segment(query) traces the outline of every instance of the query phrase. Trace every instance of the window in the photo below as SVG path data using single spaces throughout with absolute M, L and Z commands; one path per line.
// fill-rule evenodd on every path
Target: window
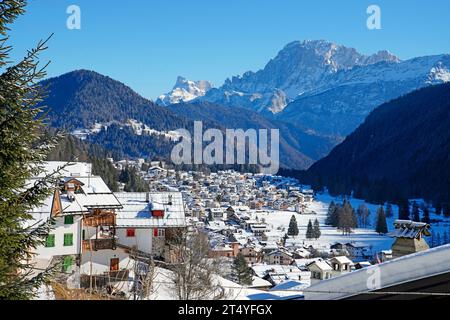
M 48 235 L 48 236 L 46 240 L 45 247 L 55 247 L 55 235 L 52 234 Z
M 154 237 L 165 237 L 165 229 L 162 229 L 156 228 L 152 231 L 154 232 Z
M 70 272 L 72 268 L 73 263 L 73 259 L 72 256 L 65 256 L 63 262 L 63 271 L 66 272 Z
M 126 232 L 126 236 L 129 237 L 135 237 L 135 229 L 127 229 Z
M 64 246 L 72 246 L 73 244 L 73 234 L 71 233 L 67 233 L 69 234 L 64 234 Z
M 65 216 L 64 219 L 64 224 L 72 224 L 74 223 L 74 219 L 73 215 L 69 215 L 71 216 Z

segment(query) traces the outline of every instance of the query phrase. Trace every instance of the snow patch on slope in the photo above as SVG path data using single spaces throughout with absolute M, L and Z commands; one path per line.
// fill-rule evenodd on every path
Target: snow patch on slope
M 132 119 L 128 119 L 127 123 L 120 123 L 116 121 L 105 123 L 96 123 L 90 128 L 82 128 L 74 130 L 70 133 L 74 136 L 82 140 L 86 140 L 89 135 L 93 135 L 97 134 L 103 130 L 107 130 L 109 126 L 115 124 L 121 127 L 129 127 L 133 130 L 136 135 L 145 135 L 158 136 L 173 141 L 178 141 L 182 136 L 176 131 L 160 131 L 153 129 L 147 125 L 139 121 Z

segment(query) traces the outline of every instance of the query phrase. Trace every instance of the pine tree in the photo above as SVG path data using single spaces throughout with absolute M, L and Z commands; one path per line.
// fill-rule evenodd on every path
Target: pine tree
M 300 233 L 299 232 L 297 221 L 295 216 L 294 214 L 291 218 L 288 229 L 288 235 L 291 236 L 296 236 Z
M 42 100 L 44 88 L 34 84 L 45 77 L 45 70 L 39 65 L 38 56 L 46 47 L 46 41 L 39 42 L 35 49 L 30 50 L 17 65 L 10 64 L 9 53 L 12 48 L 7 45 L 9 26 L 18 16 L 24 13 L 26 1 L 20 0 L 2 0 L 0 7 L 0 33 L 3 39 L 0 43 L 0 70 L 4 70 L 0 77 L 0 230 L 0 300 L 31 299 L 35 294 L 37 289 L 47 281 L 50 269 L 35 275 L 29 261 L 34 257 L 32 253 L 37 246 L 44 244 L 44 240 L 51 228 L 52 220 L 36 225 L 32 225 L 30 211 L 41 204 L 51 193 L 51 189 L 58 181 L 58 172 L 50 173 L 30 185 L 26 182 L 42 173 L 44 161 L 52 147 L 56 144 L 56 138 L 50 138 L 45 135 L 45 114 L 42 108 L 36 107 Z
M 386 206 L 385 213 L 387 218 L 392 218 L 394 214 L 393 213 L 393 209 L 391 203 L 387 203 Z
M 311 239 L 315 238 L 314 235 L 314 231 L 313 227 L 312 222 L 310 219 L 307 226 L 306 237 L 306 239 Z
M 442 206 L 440 202 L 436 202 L 435 207 L 435 213 L 436 215 L 440 215 L 442 212 Z
M 389 231 L 388 230 L 386 219 L 386 216 L 384 210 L 382 206 L 381 205 L 377 211 L 377 216 L 376 227 L 375 231 L 380 234 L 385 234 Z
M 420 217 L 419 206 L 414 200 L 412 208 L 412 220 L 416 222 L 420 222 Z
M 339 217 L 339 208 L 340 206 L 334 203 L 336 202 L 332 201 L 329 206 L 329 207 L 325 224 L 328 225 L 335 227 L 339 226 L 338 225 Z
M 251 285 L 253 281 L 253 277 L 250 269 L 244 257 L 240 252 L 236 257 L 233 262 L 233 271 L 235 279 L 239 284 L 244 285 Z
M 430 224 L 431 220 L 430 222 L 430 213 L 428 207 L 425 207 L 423 211 L 422 223 L 423 222 L 429 224 Z
M 410 215 L 409 204 L 407 200 L 404 200 L 399 203 L 399 219 L 402 220 L 408 220 L 410 219 Z
M 320 224 L 318 220 L 319 219 L 315 219 L 313 229 L 314 238 L 317 239 L 319 239 L 321 236 Z
M 450 203 L 444 203 L 442 207 L 444 209 L 442 209 L 443 211 L 443 215 L 448 218 L 449 216 L 450 218 Z

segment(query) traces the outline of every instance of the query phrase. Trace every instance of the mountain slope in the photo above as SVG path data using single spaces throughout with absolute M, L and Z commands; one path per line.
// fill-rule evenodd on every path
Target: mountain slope
M 223 86 L 211 90 L 197 100 L 207 101 L 227 106 L 247 108 L 261 113 L 265 116 L 310 129 L 320 135 L 333 135 L 340 140 L 356 129 L 373 109 L 381 104 L 408 93 L 426 86 L 443 83 L 450 81 L 450 55 L 442 55 L 421 57 L 403 61 L 386 51 L 382 51 L 370 56 L 359 53 L 354 49 L 323 40 L 315 41 L 293 42 L 285 46 L 274 59 L 270 60 L 264 68 L 256 72 L 247 72 L 242 75 L 226 80 Z
M 47 96 L 40 105 L 47 106 L 49 123 L 54 128 L 61 128 L 93 143 L 104 147 L 117 158 L 158 157 L 167 157 L 174 143 L 169 131 L 181 128 L 191 128 L 193 122 L 177 115 L 168 109 L 157 105 L 139 95 L 130 88 L 115 80 L 92 71 L 78 70 L 57 77 L 48 79 L 40 83 L 43 86 L 47 87 Z
M 330 77 L 325 85 L 302 95 L 286 107 L 283 112 L 274 116 L 278 119 L 305 126 L 306 125 L 313 130 L 322 134 L 345 136 L 351 133 L 365 118 L 373 109 L 383 103 L 415 90 L 429 85 L 442 83 L 450 81 L 450 54 L 417 58 L 397 63 L 381 62 L 376 64 L 340 71 Z
M 380 106 L 371 113 L 360 127 L 326 157 L 315 164 L 306 172 L 304 179 L 316 187 L 327 185 L 331 192 L 341 194 L 350 194 L 353 190 L 356 196 L 376 201 L 395 200 L 406 197 L 411 198 L 424 197 L 428 199 L 450 201 L 450 84 L 444 84 L 429 87 L 419 90 Z
M 306 131 L 291 124 L 267 119 L 255 112 L 247 109 L 226 107 L 206 102 L 197 101 L 193 103 L 184 103 L 171 105 L 168 108 L 180 115 L 193 120 L 206 121 L 217 128 L 224 129 L 242 129 L 246 130 L 251 128 L 256 129 L 280 129 L 280 154 L 281 160 L 284 166 L 294 168 L 308 168 L 314 161 L 324 157 L 336 142 L 328 138 L 307 133 Z
M 243 107 L 266 113 L 277 113 L 282 112 L 285 106 L 299 95 L 327 84 L 329 76 L 334 74 L 341 70 L 346 70 L 358 66 L 370 65 L 381 61 L 398 62 L 398 58 L 386 51 L 382 51 L 371 56 L 366 56 L 359 53 L 354 49 L 326 41 L 319 40 L 315 41 L 293 42 L 285 46 L 274 59 L 270 60 L 263 70 L 255 72 L 248 71 L 241 76 L 229 78 L 221 88 L 211 90 L 200 99 L 225 105 Z
M 159 106 L 135 93 L 132 89 L 115 80 L 92 71 L 81 70 L 68 73 L 58 77 L 46 80 L 40 84 L 48 87 L 48 97 L 41 103 L 49 109 L 48 119 L 52 127 L 65 129 L 74 135 L 93 144 L 102 146 L 116 158 L 168 158 L 179 137 L 174 130 L 185 128 L 192 132 L 194 120 L 202 120 L 205 128 L 272 128 L 283 127 L 282 146 L 280 151 L 281 165 L 288 168 L 307 169 L 315 160 L 324 156 L 334 143 L 326 139 L 310 135 L 292 125 L 272 120 L 266 120 L 258 114 L 249 110 L 244 110 L 238 115 L 234 109 L 201 103 L 194 105 L 181 104 L 177 107 L 165 107 Z
M 161 107 L 142 97 L 124 84 L 105 76 L 92 71 L 78 70 L 54 78 L 50 78 L 40 83 L 44 86 L 48 86 L 48 96 L 41 104 L 49 107 L 49 116 L 52 126 L 72 130 L 80 128 L 91 128 L 97 123 L 106 123 L 115 122 L 124 123 L 131 119 L 141 122 L 157 130 L 166 130 L 174 128 L 182 128 L 188 125 L 187 121 L 165 108 Z

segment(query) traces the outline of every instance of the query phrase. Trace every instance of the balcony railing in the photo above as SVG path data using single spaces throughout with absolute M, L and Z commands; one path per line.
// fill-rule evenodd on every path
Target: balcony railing
M 83 240 L 83 251 L 92 251 L 105 250 L 109 249 L 113 250 L 116 248 L 116 244 L 115 239 L 93 239 L 89 240 Z
M 114 213 L 109 213 L 107 214 L 103 214 L 90 216 L 86 217 L 83 221 L 84 226 L 92 227 L 103 226 L 108 226 L 115 225 L 116 221 L 116 218 Z

